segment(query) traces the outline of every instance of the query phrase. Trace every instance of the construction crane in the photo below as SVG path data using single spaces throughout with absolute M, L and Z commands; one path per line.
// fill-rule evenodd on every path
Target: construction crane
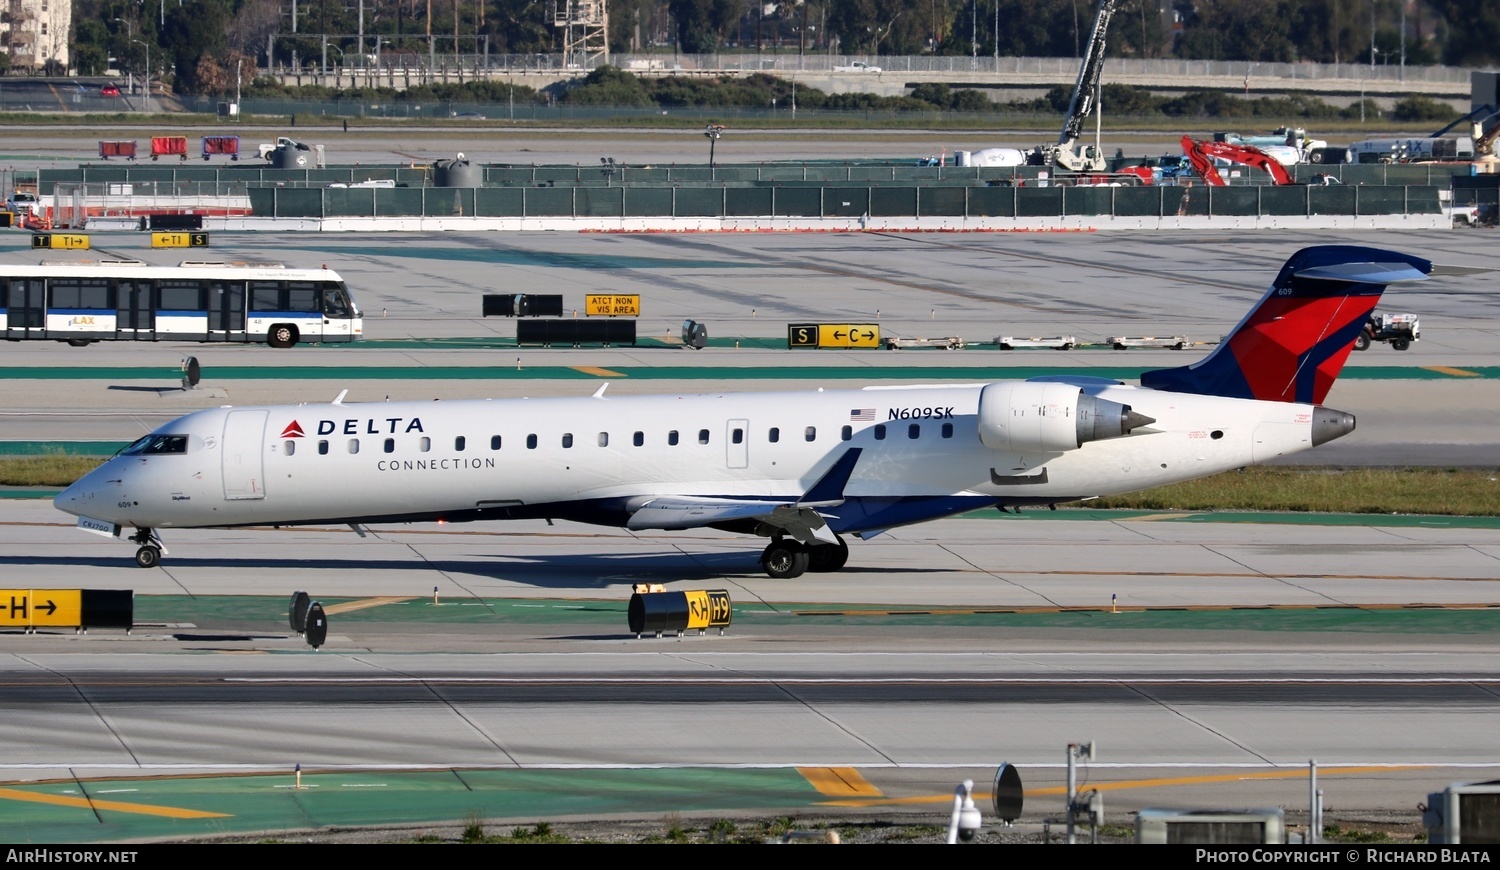
M 1028 161 L 1034 165 L 1054 165 L 1059 168 L 1075 172 L 1100 172 L 1106 169 L 1106 160 L 1097 145 L 1078 145 L 1084 123 L 1097 109 L 1097 98 L 1105 55 L 1107 30 L 1118 0 L 1100 0 L 1095 21 L 1057 144 L 1040 146 L 1032 152 L 1032 159 Z
M 1500 111 L 1473 123 L 1474 155 L 1474 163 L 1477 174 L 1494 174 L 1500 170 L 1500 157 L 1497 157 L 1496 150 L 1497 139 L 1500 139 Z
M 1272 156 L 1253 146 L 1201 140 L 1196 140 L 1188 136 L 1182 136 L 1181 143 L 1185 154 L 1195 170 L 1205 183 L 1214 186 L 1225 186 L 1225 182 L 1213 163 L 1211 158 L 1218 158 L 1260 169 L 1268 173 L 1276 185 L 1290 185 L 1296 183 L 1286 168 Z

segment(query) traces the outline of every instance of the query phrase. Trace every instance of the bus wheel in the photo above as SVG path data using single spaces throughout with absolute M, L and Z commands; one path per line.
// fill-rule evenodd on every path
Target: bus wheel
M 267 337 L 267 342 L 271 347 L 282 348 L 292 348 L 297 342 L 298 336 L 296 331 L 292 326 L 285 324 L 276 324 L 271 327 Z
M 92 340 L 86 339 L 69 339 L 67 343 L 73 347 L 84 347 L 90 345 Z

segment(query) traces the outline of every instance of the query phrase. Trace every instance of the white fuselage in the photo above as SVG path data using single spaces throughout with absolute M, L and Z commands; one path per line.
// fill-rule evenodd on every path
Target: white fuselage
M 158 433 L 188 436 L 180 454 L 116 456 L 55 499 L 62 511 L 122 526 L 178 528 L 240 525 L 552 517 L 619 525 L 653 496 L 798 499 L 852 446 L 862 451 L 842 494 L 846 503 L 822 511 L 837 533 L 885 528 L 994 504 L 1044 504 L 1138 490 L 1261 462 L 1312 447 L 1313 406 L 1157 391 L 1122 385 L 1089 388 L 1097 397 L 1126 405 L 1155 421 L 1126 435 L 1059 451 L 1029 453 L 990 449 L 980 439 L 977 416 L 982 384 L 782 393 L 442 401 L 223 408 L 193 413 L 161 427 Z

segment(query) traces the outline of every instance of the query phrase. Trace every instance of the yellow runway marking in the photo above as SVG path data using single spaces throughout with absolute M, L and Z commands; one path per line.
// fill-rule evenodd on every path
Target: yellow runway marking
M 1103 791 L 1120 791 L 1132 789 L 1211 784 L 1258 780 L 1280 780 L 1306 778 L 1307 769 L 1287 769 L 1281 770 L 1133 780 L 1100 783 L 1090 781 L 1088 788 Z M 954 796 L 950 793 L 899 798 L 830 801 L 821 803 L 828 806 L 861 807 L 938 804 L 950 804 Z M 1425 765 L 1321 767 L 1317 771 L 1320 776 L 1347 775 L 1426 769 Z M 1025 789 L 1025 797 L 1032 798 L 1061 795 L 1066 793 L 1066 786 Z M 975 792 L 972 796 L 976 802 L 991 800 L 991 794 Z
M 581 373 L 592 375 L 599 377 L 625 377 L 627 376 L 623 373 L 599 367 L 589 366 L 574 366 L 570 368 Z
M 44 794 L 0 787 L 0 800 L 15 800 L 94 810 L 109 810 L 118 812 L 183 819 L 226 818 L 232 817 L 226 814 L 180 808 L 112 801 L 90 800 L 84 797 Z
M 806 768 L 798 767 L 798 771 L 821 794 L 832 797 L 859 798 L 879 798 L 884 797 L 879 789 L 869 782 L 854 768 L 847 767 L 835 768 Z
M 1424 369 L 1435 372 L 1460 377 L 1481 377 L 1480 373 L 1455 367 L 1443 366 L 1423 366 Z
M 325 614 L 330 615 L 345 613 L 413 600 L 414 596 L 387 596 L 385 597 L 376 597 L 334 605 L 324 608 Z

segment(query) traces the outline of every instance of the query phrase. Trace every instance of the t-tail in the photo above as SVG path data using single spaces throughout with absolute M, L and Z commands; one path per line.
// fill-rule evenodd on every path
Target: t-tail
M 1424 280 L 1434 267 L 1430 261 L 1397 252 L 1356 246 L 1317 246 L 1300 250 L 1286 262 L 1267 294 L 1210 355 L 1188 366 L 1144 372 L 1140 378 L 1143 387 L 1176 392 L 1273 401 L 1321 404 L 1342 369 L 1359 334 L 1389 283 Z

